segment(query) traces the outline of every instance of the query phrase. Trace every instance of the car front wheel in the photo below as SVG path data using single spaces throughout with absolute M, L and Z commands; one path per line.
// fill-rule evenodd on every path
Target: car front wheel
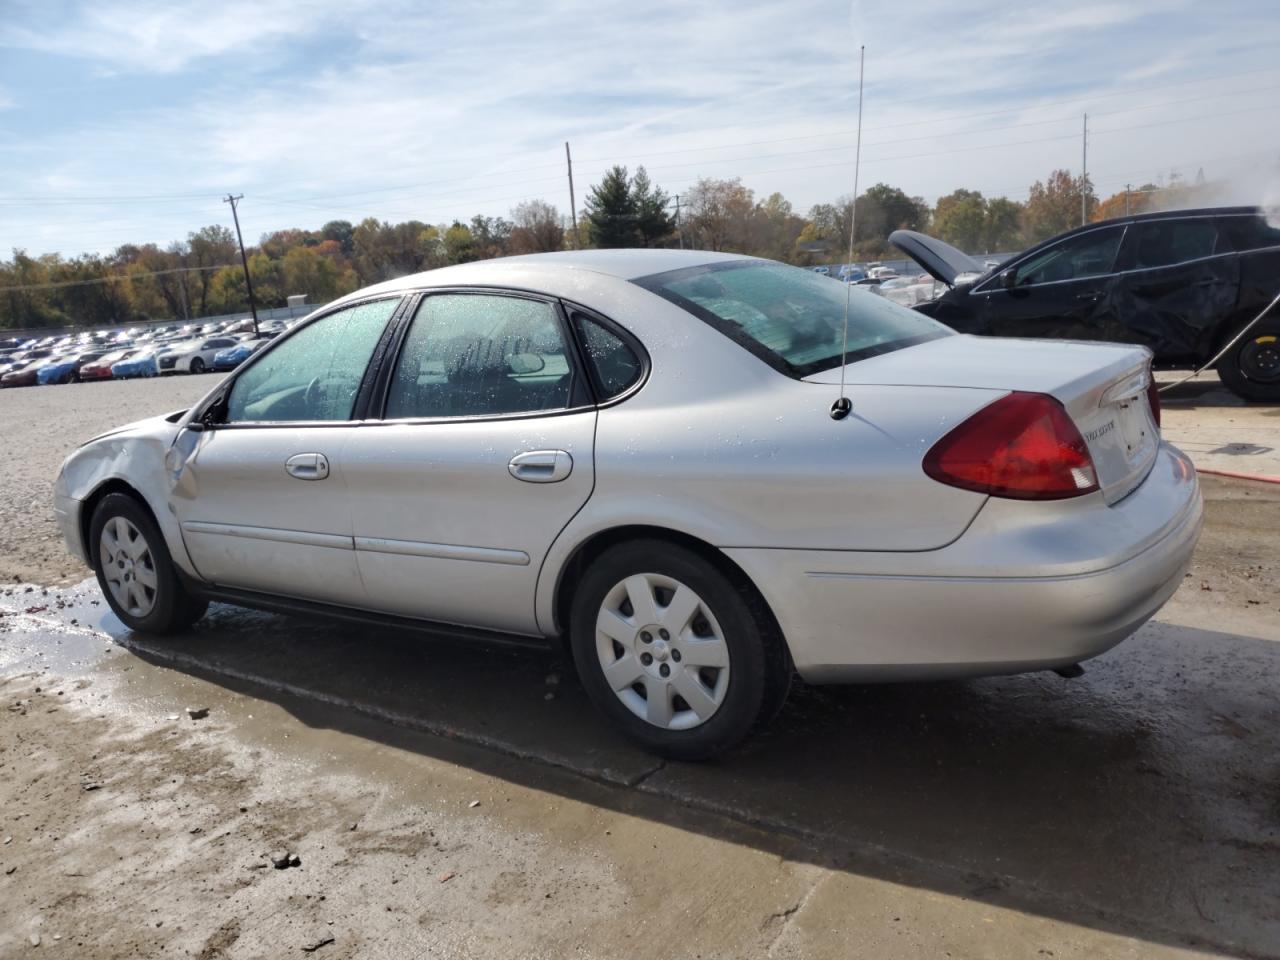
M 112 610 L 126 626 L 136 631 L 161 635 L 186 627 L 202 617 L 209 604 L 190 595 L 180 581 L 163 537 L 148 512 L 130 495 L 114 493 L 105 496 L 95 509 L 91 519 L 89 545 L 98 582 Z
M 628 735 L 656 753 L 679 759 L 704 759 L 726 751 L 775 714 L 785 698 L 791 671 L 784 644 L 760 598 L 748 587 L 739 585 L 697 553 L 667 541 L 635 541 L 610 548 L 589 566 L 575 593 L 570 616 L 570 638 L 576 669 L 592 701 Z
M 205 370 L 205 364 L 202 358 L 197 356 L 198 357 L 193 358 L 190 364 L 190 372 L 194 374 L 202 374 Z
M 1280 321 L 1264 321 L 1252 330 L 1222 358 L 1218 365 L 1219 377 L 1227 387 L 1244 399 L 1257 402 L 1280 402 Z

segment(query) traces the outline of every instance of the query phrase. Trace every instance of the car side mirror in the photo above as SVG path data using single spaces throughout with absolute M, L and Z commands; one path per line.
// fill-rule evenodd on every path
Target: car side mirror
M 1011 268 L 1003 271 L 1000 275 L 1000 284 L 1005 289 L 1011 289 L 1015 287 L 1017 282 L 1017 269 Z

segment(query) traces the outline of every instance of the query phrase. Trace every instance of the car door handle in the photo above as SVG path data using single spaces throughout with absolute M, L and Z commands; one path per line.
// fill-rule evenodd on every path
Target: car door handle
M 329 474 L 329 463 L 325 455 L 318 453 L 300 453 L 291 457 L 286 461 L 285 470 L 292 477 L 303 480 L 321 480 L 327 478 Z
M 1076 299 L 1080 301 L 1096 301 L 1102 298 L 1104 292 L 1098 291 L 1093 291 L 1095 292 L 1084 293 L 1077 295 Z
M 568 452 L 560 450 L 541 450 L 522 453 L 512 458 L 509 464 L 509 471 L 514 478 L 527 482 L 542 483 L 549 483 L 562 481 L 569 476 L 573 465 L 572 457 Z

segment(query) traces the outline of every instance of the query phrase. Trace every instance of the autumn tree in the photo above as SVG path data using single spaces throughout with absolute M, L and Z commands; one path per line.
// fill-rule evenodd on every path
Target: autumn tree
M 520 203 L 511 212 L 511 218 L 514 225 L 510 234 L 509 249 L 512 254 L 522 254 L 557 251 L 564 248 L 565 232 L 556 207 L 542 200 L 531 200 Z
M 983 235 L 982 252 L 988 253 L 1016 251 L 1023 246 L 1021 228 L 1023 209 L 1022 204 L 1004 197 L 988 198 Z
M 776 191 L 756 206 L 753 245 L 753 252 L 759 255 L 783 261 L 792 260 L 795 255 L 796 242 L 805 226 L 805 219 L 795 214 L 791 203 Z
M 287 252 L 282 258 L 280 268 L 280 286 L 285 297 L 298 294 L 306 295 L 308 302 L 323 303 L 338 296 L 340 291 L 340 273 L 331 259 L 323 255 L 314 246 L 297 246 Z
M 1152 183 L 1146 183 L 1135 189 L 1120 191 L 1098 204 L 1091 219 L 1096 221 L 1116 218 L 1144 212 L 1155 208 L 1156 200 L 1162 189 Z
M 188 235 L 189 264 L 194 270 L 195 313 L 199 316 L 208 314 L 209 298 L 215 269 L 233 263 L 238 255 L 238 245 L 234 235 L 226 226 L 210 225 Z
M 1096 201 L 1091 183 L 1087 177 L 1073 177 L 1068 170 L 1055 170 L 1044 183 L 1038 181 L 1033 184 L 1023 212 L 1023 229 L 1027 242 L 1035 243 L 1081 225 L 1081 198 L 1083 193 L 1087 210 L 1095 205 Z
M 928 225 L 930 210 L 921 198 L 908 196 L 900 189 L 884 183 L 878 183 L 868 189 L 857 198 L 857 213 L 855 242 L 884 241 L 891 232 L 898 229 L 922 230 Z M 848 203 L 847 197 L 840 205 L 847 207 Z M 842 233 L 847 236 L 847 220 Z
M 958 189 L 938 200 L 933 214 L 932 233 L 940 239 L 964 251 L 975 251 L 983 246 L 987 223 L 987 202 L 980 192 L 964 189 Z
M 504 256 L 509 252 L 509 241 L 513 227 L 512 223 L 503 218 L 475 215 L 470 222 L 469 228 L 472 238 L 471 252 L 474 259 L 487 259 Z
M 686 232 L 693 237 L 696 246 L 705 250 L 745 252 L 750 248 L 752 220 L 755 208 L 753 191 L 741 184 L 740 178 L 720 179 L 700 178 L 685 194 L 688 212 L 685 219 Z

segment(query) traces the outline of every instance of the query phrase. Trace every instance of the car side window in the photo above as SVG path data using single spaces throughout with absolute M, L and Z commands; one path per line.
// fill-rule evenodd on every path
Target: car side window
M 438 294 L 425 297 L 408 332 L 391 381 L 385 413 L 387 419 L 463 417 L 505 415 L 561 409 L 570 406 L 573 393 L 573 370 L 555 307 L 547 302 L 506 295 L 478 294 Z
M 1092 231 L 1068 238 L 1036 254 L 1016 267 L 1016 285 L 1020 287 L 1046 283 L 1067 281 L 1112 273 L 1124 229 L 1121 225 Z
M 1244 215 L 1220 218 L 1220 226 L 1232 249 L 1238 252 L 1243 252 L 1280 246 L 1280 224 L 1274 226 L 1271 221 L 1259 215 Z
M 600 400 L 607 400 L 624 392 L 638 380 L 643 370 L 640 357 L 623 339 L 586 314 L 576 310 L 571 313 L 573 323 L 582 342 Z
M 1201 218 L 1181 220 L 1158 220 L 1131 224 L 1126 245 L 1129 251 L 1127 258 L 1129 269 L 1146 269 L 1166 266 L 1214 255 L 1218 242 L 1218 227 L 1211 219 Z
M 392 298 L 362 304 L 334 312 L 307 325 L 263 354 L 236 379 L 228 396 L 226 423 L 350 420 L 359 388 L 374 350 L 400 299 Z

